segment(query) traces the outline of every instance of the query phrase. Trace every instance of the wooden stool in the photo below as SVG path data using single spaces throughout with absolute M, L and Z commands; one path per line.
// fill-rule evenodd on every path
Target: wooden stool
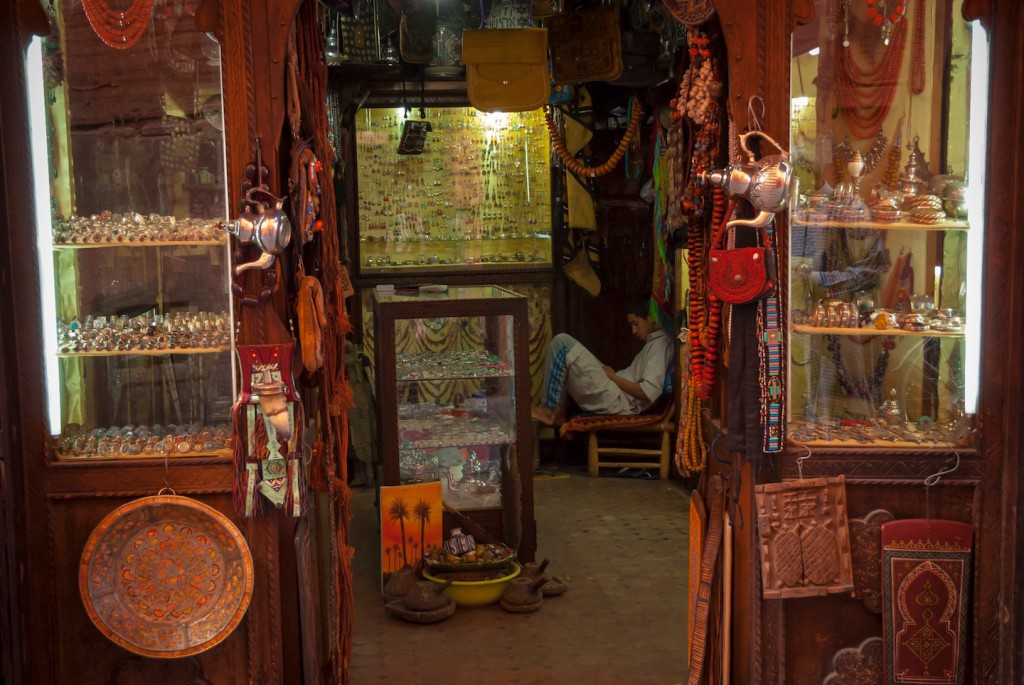
M 633 415 L 608 416 L 602 415 L 579 415 L 563 424 L 561 430 L 563 436 L 576 432 L 588 432 L 588 473 L 590 477 L 597 477 L 600 468 L 658 468 L 660 480 L 668 480 L 672 440 L 675 429 L 674 419 L 675 403 L 670 401 L 661 412 Z M 624 446 L 620 438 L 644 442 L 657 437 L 657 446 Z M 601 457 L 608 457 L 613 459 L 603 461 Z

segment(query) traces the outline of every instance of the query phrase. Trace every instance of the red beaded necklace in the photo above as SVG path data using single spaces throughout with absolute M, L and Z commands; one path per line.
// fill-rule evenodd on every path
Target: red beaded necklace
M 887 17 L 892 24 L 896 24 L 905 13 L 906 9 L 906 0 L 896 0 L 895 6 L 891 12 L 886 16 L 885 12 L 886 8 L 883 1 L 883 11 L 879 12 L 877 6 L 879 0 L 866 0 L 867 4 L 865 14 L 867 18 L 876 26 L 881 26 Z
M 704 355 L 702 369 L 701 384 L 698 388 L 698 393 L 702 400 L 709 400 L 717 377 L 723 303 L 710 288 L 707 288 L 708 306 L 701 338 Z M 726 210 L 724 192 L 716 190 L 712 219 L 712 230 L 711 245 L 715 244 L 732 216 L 737 201 L 730 202 Z
M 843 46 L 843 37 L 837 36 L 836 46 L 837 62 L 837 88 L 840 106 L 851 133 L 858 138 L 865 139 L 874 136 L 882 125 L 891 106 L 899 79 L 906 40 L 905 22 L 897 21 L 893 28 L 894 34 L 882 57 L 876 65 L 870 68 L 865 68 L 858 64 L 849 48 Z
M 131 4 L 123 11 L 111 9 L 104 0 L 81 0 L 89 24 L 103 43 L 115 49 L 126 49 L 134 45 L 141 37 L 149 25 L 155 0 L 132 0 Z

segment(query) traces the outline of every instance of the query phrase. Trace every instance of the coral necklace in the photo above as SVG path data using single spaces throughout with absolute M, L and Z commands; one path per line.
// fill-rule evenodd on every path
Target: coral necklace
M 837 36 L 836 52 L 838 65 L 837 74 L 838 95 L 841 108 L 851 133 L 858 138 L 864 139 L 873 137 L 882 125 L 891 106 L 899 79 L 906 40 L 905 21 L 898 21 L 893 28 L 894 34 L 881 59 L 873 68 L 863 68 L 857 62 L 849 48 L 843 46 L 841 36 Z
M 115 49 L 126 49 L 134 45 L 146 30 L 150 23 L 154 0 L 135 0 L 123 11 L 111 9 L 103 0 L 82 0 L 84 11 L 91 27 L 103 43 Z

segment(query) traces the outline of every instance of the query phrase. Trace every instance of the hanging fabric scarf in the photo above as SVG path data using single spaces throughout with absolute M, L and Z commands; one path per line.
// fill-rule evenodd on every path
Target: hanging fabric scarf
M 273 345 L 237 345 L 237 351 L 241 372 L 241 392 L 233 411 L 234 456 L 236 473 L 234 488 L 234 503 L 239 515 L 248 518 L 260 515 L 265 510 L 264 499 L 278 508 L 286 508 L 290 515 L 297 517 L 302 515 L 306 498 L 304 478 L 300 458 L 303 441 L 302 429 L 304 424 L 302 404 L 293 386 L 291 368 L 292 344 Z
M 665 148 L 655 126 L 655 133 L 653 174 L 654 192 L 653 224 L 654 240 L 654 262 L 652 296 L 657 308 L 656 312 L 660 327 L 664 330 L 672 330 L 673 321 L 672 308 L 672 259 L 668 249 L 669 230 L 667 221 L 668 217 L 668 166 L 665 162 Z

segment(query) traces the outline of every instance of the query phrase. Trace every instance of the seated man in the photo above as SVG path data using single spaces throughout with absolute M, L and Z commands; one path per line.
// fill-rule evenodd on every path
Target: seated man
M 566 395 L 571 396 L 583 411 L 607 415 L 640 414 L 662 395 L 667 370 L 673 355 L 672 341 L 650 314 L 650 298 L 645 296 L 629 303 L 627 319 L 632 331 L 645 345 L 627 368 L 617 372 L 602 363 L 578 341 L 566 334 L 555 335 L 548 348 L 542 391 L 543 395 L 542 403 L 532 408 L 532 417 L 544 425 L 553 426 L 564 422 Z

